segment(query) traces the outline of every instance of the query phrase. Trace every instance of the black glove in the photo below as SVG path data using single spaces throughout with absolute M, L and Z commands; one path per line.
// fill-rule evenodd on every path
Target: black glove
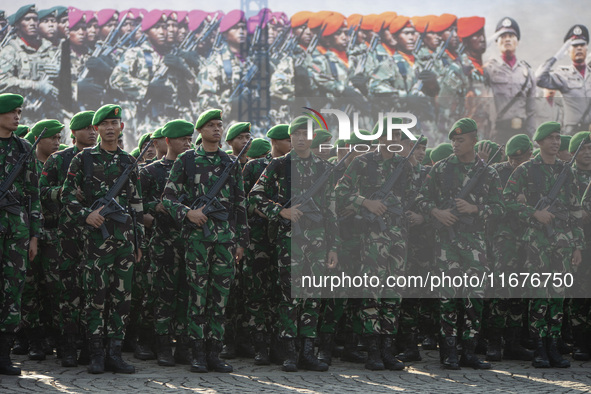
M 109 78 L 115 66 L 113 61 L 106 56 L 102 56 L 100 57 L 91 57 L 87 60 L 86 65 L 90 75 L 99 79 L 105 79 Z
M 197 52 L 193 51 L 183 51 L 178 54 L 182 57 L 189 67 L 195 70 L 199 70 L 199 69 L 201 65 L 200 60 L 200 56 Z
M 171 54 L 168 54 L 164 56 L 163 62 L 171 71 L 184 78 L 190 78 L 191 74 L 186 62 L 179 56 Z
M 77 83 L 78 91 L 78 101 L 84 102 L 85 97 L 101 95 L 103 92 L 103 86 L 95 83 L 93 79 L 89 77 L 82 80 Z
M 362 93 L 362 94 L 367 95 L 368 91 L 368 89 L 367 85 L 369 80 L 369 76 L 361 75 L 362 74 L 358 74 L 353 76 L 350 78 L 350 83 Z
M 432 71 L 427 70 L 423 70 L 418 74 L 418 79 L 422 81 L 423 85 L 421 91 L 426 95 L 430 97 L 435 97 L 439 93 L 440 89 L 437 79 L 437 75 Z
M 309 74 L 306 68 L 300 65 L 301 66 L 295 66 L 294 71 L 294 75 L 295 93 L 297 97 L 303 97 L 311 95 L 310 89 L 311 83 Z
M 362 94 L 356 89 L 348 85 L 343 91 L 342 96 L 346 104 L 352 104 L 357 110 L 364 111 L 368 109 L 369 102 L 363 94 Z
M 156 101 L 163 101 L 170 100 L 173 95 L 174 95 L 174 91 L 172 87 L 167 85 L 166 84 L 164 79 L 157 79 L 149 84 L 146 96 Z

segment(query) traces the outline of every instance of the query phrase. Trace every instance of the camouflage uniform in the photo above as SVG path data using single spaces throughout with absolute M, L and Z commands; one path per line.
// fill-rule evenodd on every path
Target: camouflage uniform
M 569 171 L 569 177 L 557 198 L 560 210 L 568 214 L 570 221 L 564 222 L 558 219 L 553 220 L 552 225 L 555 233 L 550 239 L 547 235 L 544 226 L 538 226 L 537 221 L 532 217 L 535 211 L 534 205 L 548 193 L 565 164 L 557 159 L 554 165 L 544 164 L 541 156 L 537 156 L 516 168 L 509 179 L 504 190 L 508 213 L 518 217 L 527 228 L 523 236 L 523 240 L 526 244 L 527 251 L 526 272 L 570 272 L 570 260 L 575 249 L 583 249 L 584 241 L 582 230 L 578 222 L 582 215 L 577 188 L 570 185 L 575 175 L 573 170 Z M 559 338 L 561 333 L 564 293 L 558 288 L 551 287 L 541 298 L 533 299 L 530 306 L 530 332 L 534 338 L 542 338 L 546 337 Z M 517 201 L 519 194 L 524 194 L 526 198 L 526 204 Z
M 224 335 L 224 312 L 227 302 L 234 273 L 234 257 L 232 252 L 235 246 L 246 248 L 248 241 L 248 231 L 245 207 L 244 187 L 240 169 L 236 168 L 216 197 L 229 213 L 229 220 L 224 222 L 210 217 L 206 224 L 211 234 L 207 237 L 201 229 L 193 230 L 186 218 L 189 208 L 184 204 L 206 194 L 218 178 L 223 168 L 230 160 L 227 154 L 220 150 L 211 154 L 200 146 L 194 150 L 190 150 L 179 155 L 172 168 L 162 196 L 163 204 L 177 222 L 183 224 L 182 233 L 185 243 L 185 262 L 187 270 L 187 281 L 189 285 L 189 295 L 187 313 L 189 337 L 194 340 L 210 339 L 221 341 Z
M 93 337 L 106 337 L 117 340 L 123 339 L 130 311 L 133 265 L 135 260 L 133 243 L 134 231 L 138 231 L 138 237 L 141 241 L 144 232 L 141 193 L 139 178 L 136 171 L 132 172 L 127 184 L 115 199 L 122 207 L 129 207 L 137 212 L 137 228 L 133 227 L 132 219 L 128 216 L 126 223 L 120 224 L 107 218 L 104 223 L 110 235 L 105 241 L 98 229 L 90 228 L 86 223 L 86 219 L 91 212 L 90 207 L 96 199 L 104 196 L 121 174 L 124 167 L 132 164 L 132 157 L 120 148 L 114 153 L 107 152 L 98 145 L 82 152 L 72 159 L 62 191 L 62 195 L 68 216 L 71 221 L 84 228 L 85 237 L 86 263 L 83 268 L 83 278 L 86 303 L 85 314 L 88 332 Z M 80 202 L 76 196 L 78 186 L 83 192 L 83 198 Z

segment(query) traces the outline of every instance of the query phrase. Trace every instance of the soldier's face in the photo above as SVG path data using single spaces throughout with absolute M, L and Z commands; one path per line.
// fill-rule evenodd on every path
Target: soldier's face
M 346 50 L 348 46 L 350 38 L 348 35 L 348 27 L 341 27 L 335 34 L 331 36 L 330 44 L 331 42 L 331 47 L 336 49 L 342 51 Z
M 497 40 L 497 45 L 501 53 L 515 53 L 518 43 L 517 36 L 513 33 L 508 32 L 501 35 Z
M 581 148 L 576 158 L 577 167 L 578 166 L 590 166 L 591 164 L 591 143 L 585 143 Z
M 98 28 L 98 24 L 96 20 L 93 20 L 88 24 L 87 29 L 87 34 L 86 38 L 87 42 L 92 43 L 96 42 L 97 38 Z
M 357 42 L 354 44 L 360 44 L 370 40 L 371 38 L 370 32 L 366 30 L 363 30 L 359 29 L 357 35 Z
M 156 149 L 153 143 L 147 150 L 143 157 L 145 161 L 153 159 L 155 156 L 156 158 Z M 149 141 L 148 139 L 141 147 L 140 150 L 141 152 L 145 148 Z
M 110 32 L 114 30 L 117 25 L 118 21 L 118 14 L 115 14 L 105 25 L 101 26 L 100 31 L 100 39 L 102 40 L 106 39 Z
M 40 20 L 39 25 L 39 32 L 42 37 L 52 40 L 56 35 L 57 33 L 57 22 L 54 16 L 50 16 L 52 17 L 47 17 Z
M 306 47 L 308 46 L 312 38 L 312 31 L 305 25 L 304 25 L 294 29 L 293 34 L 299 39 L 298 43 L 303 46 Z
M 561 142 L 560 134 L 558 132 L 554 132 L 542 140 L 537 142 L 540 147 L 540 151 L 548 155 L 558 155 Z
M 36 37 L 38 33 L 38 17 L 36 13 L 27 13 L 18 23 L 18 29 L 21 36 L 26 37 Z
M 584 63 L 587 55 L 587 44 L 578 44 L 576 45 L 571 45 L 570 48 L 570 54 L 571 60 L 575 63 Z
M 61 17 L 60 16 L 58 23 L 57 23 L 59 35 L 60 35 L 60 38 L 65 38 L 69 36 L 69 25 L 68 16 L 66 15 Z
M 86 127 L 86 128 L 74 131 L 72 131 L 78 144 L 84 147 L 91 147 L 96 145 L 98 135 L 96 130 L 91 126 Z
M 436 50 L 439 45 L 441 41 L 441 38 L 439 34 L 431 32 L 429 32 L 425 34 L 424 43 L 426 47 L 433 51 Z
M 426 145 L 422 144 L 419 144 L 415 150 L 413 154 L 414 157 L 418 163 L 420 163 L 424 160 L 426 152 Z
M 174 43 L 178 32 L 178 22 L 173 20 L 168 20 L 166 23 L 166 42 L 169 43 Z
M 192 136 L 185 136 L 187 137 L 172 138 L 166 138 L 165 144 L 170 152 L 174 155 L 178 155 L 190 149 L 190 147 L 192 140 Z
M 220 143 L 222 138 L 223 132 L 223 122 L 220 120 L 211 120 L 204 125 L 199 131 L 202 136 L 202 141 L 210 143 Z
M 69 33 L 70 41 L 71 44 L 75 46 L 82 46 L 84 43 L 87 35 L 87 31 L 86 24 L 82 21 L 76 24 Z
M 384 131 L 380 137 L 378 139 L 379 143 L 384 145 L 388 145 L 401 144 L 401 131 L 398 129 L 396 129 L 391 131 L 391 136 L 389 139 L 388 133 Z
M 184 23 L 180 24 L 179 25 L 176 37 L 176 42 L 178 43 L 182 43 L 185 38 L 187 37 L 188 31 L 188 26 Z
M 516 155 L 508 157 L 508 160 L 510 164 L 513 168 L 515 168 L 522 164 L 530 159 L 532 154 L 532 150 L 530 149 L 525 152 L 519 155 Z
M 23 108 L 19 107 L 7 113 L 0 114 L 0 130 L 14 131 L 18 128 Z
M 237 45 L 242 44 L 246 42 L 246 24 L 243 22 L 239 22 L 234 26 L 226 32 L 225 31 L 226 41 L 230 44 Z
M 405 27 L 396 35 L 396 39 L 398 43 L 397 46 L 398 49 L 404 52 L 410 53 L 414 50 L 416 42 L 416 30 L 412 27 Z
M 288 137 L 288 139 L 276 140 L 278 139 L 272 139 L 271 142 L 273 147 L 279 154 L 280 155 L 284 155 L 288 153 L 291 149 L 292 145 L 291 146 L 291 141 Z
M 467 39 L 466 47 L 472 52 L 479 54 L 483 54 L 486 50 L 486 39 L 484 29 L 481 30 L 469 37 Z
M 391 47 L 395 47 L 397 45 L 397 41 L 395 37 L 390 33 L 388 29 L 383 29 L 380 34 L 382 42 Z
M 105 119 L 96 127 L 99 134 L 101 138 L 102 142 L 109 143 L 113 143 L 117 141 L 125 125 L 118 119 Z
M 267 24 L 267 29 L 268 35 L 267 44 L 270 45 L 275 41 L 278 35 L 283 28 L 283 26 L 278 24 Z
M 161 46 L 165 44 L 167 40 L 167 25 L 163 22 L 158 22 L 153 27 L 148 30 L 148 38 L 153 45 L 157 46 Z
M 49 156 L 54 153 L 58 151 L 60 143 L 61 134 L 59 133 L 51 137 L 45 138 L 40 140 L 37 146 L 37 152 L 44 156 Z
M 307 132 L 307 128 L 303 128 L 295 131 L 291 133 L 291 144 L 295 152 L 299 154 L 304 154 L 309 151 L 312 144 L 312 139 L 308 139 Z
M 470 133 L 466 134 L 458 135 L 452 137 L 452 146 L 454 154 L 459 157 L 467 155 L 469 153 L 474 151 L 474 147 L 477 141 L 475 133 Z
M 457 32 L 455 28 L 455 23 L 453 26 L 443 32 L 441 36 L 441 41 L 445 42 L 451 34 L 450 42 L 449 40 L 448 48 L 452 50 L 456 50 L 458 48 L 459 44 L 459 38 L 457 34 Z
M 246 145 L 252 134 L 248 133 L 241 133 L 229 142 L 229 144 L 232 148 L 234 154 L 238 154 Z
M 137 22 L 133 19 L 126 19 L 122 26 L 121 25 L 120 33 L 122 36 L 129 33 L 137 26 Z

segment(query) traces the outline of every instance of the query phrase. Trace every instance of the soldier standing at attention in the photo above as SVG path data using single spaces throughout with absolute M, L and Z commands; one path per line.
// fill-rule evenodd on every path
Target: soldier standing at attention
M 558 90 L 562 93 L 564 104 L 564 132 L 571 135 L 579 130 L 589 130 L 591 123 L 591 80 L 591 68 L 586 62 L 589 33 L 586 26 L 578 24 L 571 27 L 564 38 L 564 44 L 556 54 L 536 70 L 536 82 L 539 87 Z M 555 71 L 551 71 L 554 64 L 568 52 L 572 63 L 568 66 L 561 66 Z
M 0 374 L 11 375 L 20 375 L 21 370 L 11 363 L 10 354 L 16 331 L 21 319 L 21 303 L 22 287 L 24 283 L 27 263 L 27 258 L 31 261 L 36 257 L 38 239 L 40 235 L 40 205 L 37 174 L 34 162 L 30 160 L 25 166 L 22 172 L 9 189 L 13 197 L 19 201 L 18 214 L 10 213 L 5 210 L 0 210 L 0 258 L 2 286 L 1 290 L 0 325 Z M 26 141 L 15 136 L 13 132 L 18 128 L 22 110 L 23 100 L 22 96 L 10 93 L 0 94 L 0 169 L 0 183 L 5 180 L 14 166 L 22 155 L 30 151 L 31 147 Z M 26 210 L 23 202 L 30 197 L 31 203 L 30 216 Z
M 83 279 L 85 292 L 87 325 L 91 360 L 88 369 L 88 373 L 103 373 L 105 369 L 119 373 L 135 373 L 135 368 L 124 361 L 121 356 L 121 346 L 129 316 L 134 262 L 140 262 L 141 250 L 134 251 L 134 232 L 137 231 L 139 241 L 144 236 L 141 191 L 137 171 L 132 171 L 127 183 L 115 199 L 120 206 L 129 207 L 137 212 L 137 227 L 134 228 L 132 219 L 128 214 L 126 223 L 118 223 L 100 214 L 102 206 L 92 211 L 91 207 L 95 200 L 105 196 L 127 166 L 132 165 L 133 161 L 130 155 L 117 146 L 119 136 L 124 126 L 121 120 L 121 107 L 109 103 L 97 110 L 93 117 L 92 124 L 102 138 L 100 144 L 79 154 L 72 159 L 62 191 L 62 195 L 70 221 L 86 228 L 85 248 L 87 255 Z M 99 229 L 103 224 L 109 233 L 108 238 L 104 239 Z M 108 337 L 107 354 L 106 358 L 103 340 Z
M 497 41 L 501 56 L 490 60 L 484 65 L 485 78 L 489 80 L 495 100 L 497 117 L 495 124 L 495 129 L 491 134 L 491 139 L 500 144 L 506 143 L 509 138 L 516 134 L 522 133 L 532 135 L 535 128 L 535 106 L 536 88 L 531 67 L 525 61 L 516 59 L 516 52 L 520 39 L 520 29 L 516 21 L 506 16 L 498 22 L 496 29 Z
M 232 149 L 232 154 L 237 157 L 238 155 L 251 138 L 251 124 L 248 122 L 239 122 L 232 125 L 228 130 L 226 138 L 226 142 Z M 243 169 L 248 160 L 247 156 L 246 154 L 241 157 L 240 162 L 241 168 Z
M 578 266 L 581 261 L 581 251 L 584 245 L 583 233 L 579 223 L 582 215 L 578 189 L 571 184 L 575 178 L 574 170 L 570 169 L 564 186 L 557 197 L 556 214 L 561 213 L 567 216 L 568 221 L 557 217 L 546 209 L 538 210 L 534 208 L 540 199 L 548 194 L 566 163 L 556 158 L 560 145 L 560 137 L 561 125 L 556 122 L 546 122 L 538 127 L 533 138 L 540 147 L 540 154 L 516 168 L 510 177 L 504 189 L 504 195 L 508 212 L 520 218 L 528 226 L 522 238 L 527 243 L 526 272 L 570 272 L 572 266 Z M 558 349 L 558 344 L 562 327 L 564 294 L 559 288 L 551 288 L 530 301 L 530 333 L 536 344 L 532 365 L 537 368 L 546 368 L 551 367 L 565 368 L 570 366 L 570 362 L 562 357 Z M 554 234 L 550 237 L 547 232 L 547 225 L 552 227 Z
M 248 233 L 243 182 L 240 168 L 236 166 L 216 197 L 228 214 L 229 220 L 221 220 L 203 215 L 202 208 L 192 209 L 185 204 L 192 203 L 195 199 L 206 195 L 219 178 L 227 164 L 231 162 L 231 158 L 218 147 L 223 135 L 223 124 L 220 110 L 213 109 L 200 114 L 195 126 L 202 138 L 202 143 L 194 150 L 190 150 L 179 155 L 172 167 L 162 198 L 163 205 L 182 227 L 182 233 L 185 240 L 185 262 L 187 269 L 187 281 L 189 285 L 189 298 L 187 306 L 188 320 L 188 335 L 192 341 L 193 359 L 190 371 L 204 373 L 209 369 L 219 372 L 232 372 L 233 368 L 219 359 L 224 333 L 224 315 L 235 270 L 235 265 L 239 263 L 248 244 Z M 204 233 L 203 226 L 207 226 L 209 234 Z

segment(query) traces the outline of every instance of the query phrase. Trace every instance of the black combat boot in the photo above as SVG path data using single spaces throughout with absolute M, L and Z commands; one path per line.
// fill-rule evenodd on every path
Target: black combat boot
M 175 366 L 175 360 L 172 353 L 172 346 L 171 339 L 169 335 L 158 335 L 158 342 L 157 361 L 158 365 L 163 366 Z
M 380 351 L 378 344 L 378 339 L 379 339 L 377 335 L 368 335 L 364 338 L 366 343 L 368 354 L 368 358 L 365 364 L 365 368 L 372 371 L 381 370 L 385 370 L 385 366 L 381 356 Z
M 422 349 L 425 350 L 437 350 L 438 344 L 437 346 L 437 341 L 436 336 L 430 333 L 429 333 L 427 334 L 426 334 L 422 342 Z
M 205 342 L 202 338 L 191 342 L 192 346 L 192 358 L 190 370 L 191 372 L 204 373 L 208 372 L 206 356 Z
M 21 369 L 12 364 L 10 357 L 11 350 L 14 340 L 15 336 L 12 334 L 4 333 L 0 333 L 0 374 L 5 375 L 21 375 Z
M 560 368 L 566 368 L 570 367 L 570 362 L 562 357 L 562 355 L 559 350 L 559 338 L 546 338 L 548 359 L 551 367 Z
M 471 367 L 475 369 L 491 369 L 491 364 L 485 361 L 481 361 L 475 354 L 475 350 L 477 342 L 477 338 L 473 338 L 462 341 L 462 354 L 460 360 L 460 366 L 467 367 Z
M 122 358 L 122 340 L 120 339 L 109 338 L 107 349 L 107 355 L 105 359 L 105 370 L 111 371 L 117 373 L 121 373 L 130 374 L 135 373 L 135 367 L 131 365 L 126 363 Z
M 186 335 L 182 335 L 177 338 L 174 355 L 174 359 L 176 363 L 183 365 L 192 365 L 192 357 L 191 353 L 192 343 Z
M 90 337 L 88 343 L 89 348 L 90 360 L 87 370 L 90 374 L 99 374 L 104 373 L 105 367 L 105 353 L 103 340 L 102 336 L 94 335 Z
M 581 361 L 588 361 L 591 359 L 591 355 L 589 351 L 589 342 L 587 336 L 582 329 L 577 327 L 573 327 L 573 349 L 572 356 L 574 360 Z
M 81 336 L 82 345 L 80 351 L 77 361 L 79 365 L 88 365 L 90 362 L 90 347 L 87 333 L 82 333 Z
M 152 360 L 156 359 L 156 355 L 152 349 L 154 342 L 154 338 L 152 330 L 143 328 L 138 330 L 138 338 L 137 343 L 135 347 L 134 354 L 134 358 L 141 360 Z
M 441 354 L 440 355 L 442 362 L 444 368 L 451 370 L 459 370 L 460 368 L 457 352 L 457 338 L 453 336 L 442 338 L 440 349 Z
M 219 358 L 222 347 L 222 342 L 214 339 L 210 339 L 207 344 L 208 346 L 206 357 L 208 369 L 217 372 L 224 373 L 228 373 L 233 372 L 233 367 L 223 361 Z
M 392 335 L 381 335 L 381 357 L 385 368 L 389 370 L 403 370 L 405 366 L 403 362 L 398 359 L 394 354 L 394 341 Z
M 295 338 L 284 338 L 281 340 L 283 347 L 283 354 L 284 360 L 282 366 L 282 370 L 286 372 L 298 372 L 297 361 L 297 355 L 295 343 Z
M 334 334 L 330 333 L 320 333 L 319 338 L 320 339 L 318 355 L 318 360 L 323 362 L 330 366 L 332 362 L 332 354 L 334 343 Z
M 77 352 L 75 340 L 75 335 L 71 334 L 64 333 L 61 337 L 60 347 L 61 349 L 61 363 L 62 367 L 78 367 L 77 356 Z
M 284 360 L 283 350 L 282 346 L 283 346 L 282 342 L 280 338 L 273 334 L 272 333 L 271 337 L 269 349 L 269 358 L 271 363 L 278 365 L 282 365 Z
M 535 345 L 534 355 L 533 359 L 532 364 L 535 368 L 549 368 L 550 364 L 547 352 L 546 345 L 546 338 L 536 338 L 535 341 Z
M 489 328 L 488 333 L 488 344 L 486 354 L 486 361 L 502 361 L 502 332 L 500 328 Z
M 341 360 L 350 362 L 355 363 L 364 363 L 368 360 L 366 354 L 362 352 L 358 349 L 359 336 L 351 333 L 345 337 L 345 340 L 343 352 L 341 356 Z
M 17 332 L 13 348 L 12 349 L 12 354 L 17 355 L 24 355 L 28 354 L 29 348 L 29 344 L 25 330 L 21 330 Z
M 300 355 L 299 359 L 301 368 L 306 370 L 323 372 L 328 370 L 329 366 L 325 362 L 321 361 L 315 356 L 314 351 L 314 338 L 302 338 L 302 346 L 300 350 Z
M 41 361 L 46 359 L 46 356 L 43 345 L 44 340 L 42 328 L 34 328 L 32 329 L 27 329 L 27 336 L 29 340 L 29 351 L 28 356 L 29 360 L 36 360 Z
M 503 357 L 506 360 L 516 360 L 529 361 L 533 360 L 533 351 L 529 350 L 522 346 L 521 341 L 521 327 L 507 327 L 505 331 L 505 344 L 504 348 Z
M 255 354 L 254 359 L 254 365 L 270 365 L 269 353 L 267 349 L 267 341 L 266 343 L 264 332 L 258 330 L 255 334 L 253 339 L 254 343 Z
M 418 342 L 417 335 L 413 333 L 414 334 L 408 334 L 403 336 L 403 341 L 405 348 L 404 352 L 400 353 L 396 356 L 400 361 L 404 362 L 421 361 L 422 359 L 418 347 Z

